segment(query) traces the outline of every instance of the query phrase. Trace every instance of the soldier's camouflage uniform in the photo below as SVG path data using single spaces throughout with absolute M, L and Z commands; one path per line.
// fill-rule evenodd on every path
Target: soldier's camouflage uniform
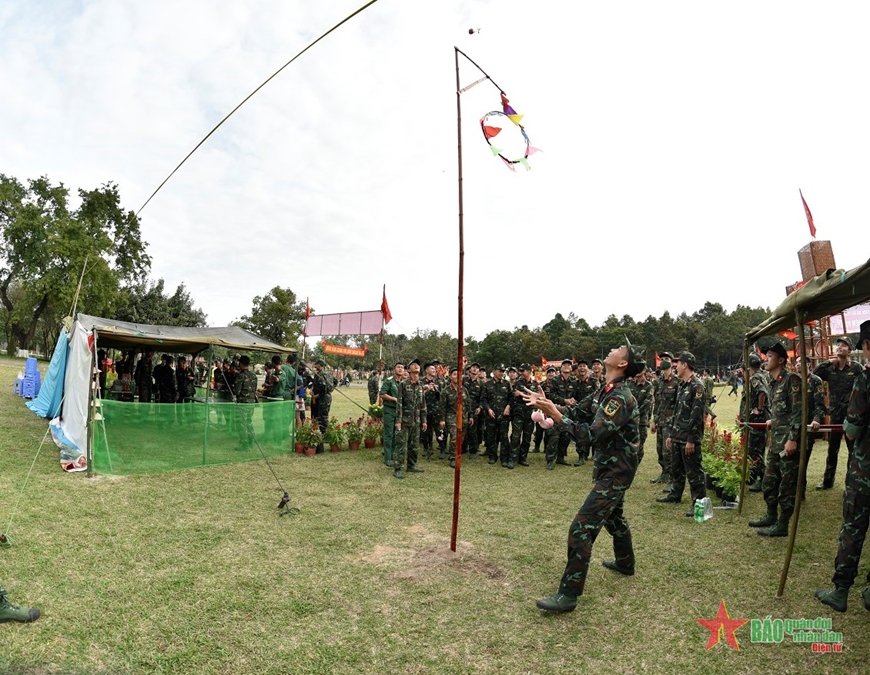
M 321 434 L 325 433 L 327 427 L 329 422 L 329 416 L 332 400 L 332 392 L 335 387 L 335 381 L 332 375 L 324 369 L 315 373 L 312 388 L 312 393 L 316 398 L 316 413 L 312 409 L 312 416 L 316 418 Z M 318 452 L 323 452 L 323 444 L 318 445 Z
M 459 390 L 451 382 L 443 388 L 438 402 L 437 417 L 439 424 L 444 421 L 445 425 L 443 432 L 444 443 L 447 454 L 451 459 L 455 458 L 457 425 L 456 423 L 457 405 Z M 468 396 L 467 388 L 463 387 L 463 432 L 467 429 L 470 419 L 467 408 Z
M 647 440 L 651 409 L 653 400 L 653 384 L 645 379 L 642 384 L 638 384 L 634 378 L 630 378 L 627 385 L 637 401 L 639 413 L 638 464 L 642 461 L 644 454 L 644 445 Z
M 417 465 L 421 425 L 427 420 L 427 412 L 422 381 L 418 379 L 416 383 L 412 382 L 409 377 L 398 383 L 396 414 L 396 421 L 401 423 L 401 430 L 396 428 L 393 453 L 393 466 L 398 470 L 405 468 L 406 459 L 408 471 L 412 469 Z
M 532 377 L 528 381 L 519 376 L 514 385 L 511 400 L 511 421 L 510 454 L 511 461 L 515 463 L 528 461 L 528 455 L 534 431 L 536 425 L 532 419 L 533 408 L 527 405 L 522 397 L 514 396 L 514 392 L 524 393 L 525 389 L 537 391 L 536 385 Z
M 693 375 L 689 381 L 681 381 L 678 391 L 676 405 L 670 424 L 671 451 L 672 455 L 671 468 L 671 484 L 670 495 L 680 500 L 688 479 L 691 496 L 693 502 L 706 496 L 705 480 L 702 468 L 702 448 L 706 394 L 703 384 L 697 376 Z M 685 453 L 688 441 L 694 443 L 694 452 L 690 454 Z
M 539 452 L 539 448 L 542 441 L 544 442 L 546 452 L 546 440 L 545 436 L 546 430 L 538 424 L 535 424 L 533 440 L 534 444 L 534 452 Z M 537 388 L 533 388 L 532 390 L 537 392 L 539 387 L 543 392 L 548 399 L 550 397 L 551 387 L 551 380 L 545 379 L 537 385 Z
M 598 380 L 594 378 L 591 372 L 589 372 L 586 380 L 582 380 L 578 377 L 576 380 L 574 397 L 578 404 L 598 391 L 600 384 Z M 584 461 L 591 456 L 592 449 L 591 446 L 587 447 L 576 446 L 575 444 L 579 458 Z
M 469 377 L 463 379 L 463 385 L 468 396 L 463 398 L 463 408 L 474 422 L 463 428 L 463 451 L 476 457 L 483 432 L 482 426 L 479 422 L 479 416 L 475 411 L 481 407 L 481 402 L 483 390 L 481 383 L 477 380 L 472 381 Z
M 560 584 L 559 592 L 574 597 L 581 595 L 584 588 L 593 544 L 603 526 L 612 537 L 616 563 L 621 567 L 633 571 L 635 564 L 631 533 L 623 512 L 624 497 L 636 474 L 638 462 L 637 446 L 639 413 L 637 403 L 624 378 L 619 378 L 599 389 L 597 393 L 569 411 L 560 426 L 581 446 L 592 445 L 594 462 L 592 475 L 593 487 L 568 529 L 567 563 Z
M 870 430 L 870 366 L 866 366 L 855 380 L 844 423 L 844 432 L 855 439 L 849 462 L 843 499 L 843 522 L 840 532 L 833 581 L 838 587 L 851 587 L 857 575 L 861 553 L 870 520 Z
M 367 383 L 368 393 L 370 405 L 376 405 L 379 394 L 379 373 L 374 373 L 369 379 Z
M 738 418 L 741 424 L 745 423 L 746 396 L 749 395 L 750 412 L 749 423 L 765 423 L 770 417 L 771 394 L 766 379 L 759 370 L 750 376 L 742 392 Z M 749 481 L 754 482 L 764 476 L 765 470 L 765 462 L 764 455 L 767 436 L 767 430 L 760 428 L 750 428 L 748 432 L 748 444 L 747 453 L 750 464 L 750 472 Z M 761 406 L 761 395 L 764 395 L 764 402 Z
M 556 425 L 545 431 L 546 447 L 546 459 L 548 466 L 557 461 L 564 464 L 571 438 L 565 429 Z M 560 372 L 550 383 L 550 390 L 547 397 L 556 404 L 561 406 L 565 406 L 565 400 L 574 396 L 576 385 L 576 379 L 572 375 L 565 379 Z
M 840 369 L 829 361 L 823 361 L 814 372 L 822 380 L 828 383 L 829 397 L 828 395 L 830 420 L 831 424 L 843 424 L 854 383 L 862 371 L 861 365 L 850 361 L 845 368 Z M 829 432 L 828 451 L 824 476 L 823 485 L 832 488 L 836 472 L 842 432 Z M 849 454 L 852 452 L 854 443 L 847 438 L 846 443 Z
M 505 410 L 510 404 L 512 397 L 512 389 L 508 378 L 503 378 L 500 382 L 494 378 L 487 381 L 483 388 L 481 404 L 485 414 L 486 426 L 485 443 L 486 453 L 491 461 L 500 460 L 502 465 L 507 465 L 510 460 L 510 445 L 508 435 L 511 418 L 509 414 L 505 416 Z M 495 418 L 489 416 L 490 410 Z
M 427 422 L 427 430 L 421 432 L 421 441 L 424 451 L 424 457 L 429 458 L 433 452 L 433 436 L 435 435 L 437 427 L 437 413 L 441 387 L 440 387 L 436 378 L 429 378 L 428 376 L 422 379 L 425 390 L 428 386 L 428 388 L 424 393 L 425 400 L 428 413 L 425 421 Z
M 808 423 L 816 421 L 823 425 L 827 411 L 824 398 L 824 384 L 822 380 L 812 372 L 808 372 L 808 402 L 809 408 L 807 414 Z M 815 440 L 820 436 L 820 432 L 807 432 L 807 467 L 810 460 Z M 803 486 L 803 492 L 805 497 L 807 481 L 805 474 Z
M 661 468 L 664 480 L 670 477 L 672 452 L 666 448 L 666 440 L 669 435 L 669 426 L 675 409 L 680 380 L 672 373 L 669 378 L 660 377 L 655 380 L 654 389 L 654 403 L 653 420 L 656 426 L 656 446 L 658 462 Z
M 254 444 L 254 434 L 252 420 L 256 401 L 257 381 L 256 375 L 249 369 L 237 372 L 233 385 L 233 392 L 236 399 L 234 406 L 238 416 L 239 441 L 241 450 L 249 450 Z
M 800 451 L 795 452 L 790 456 L 785 455 L 784 447 L 787 441 L 795 441 L 800 446 L 802 404 L 801 383 L 800 377 L 796 373 L 782 371 L 775 380 L 771 379 L 771 426 L 769 432 L 770 439 L 766 467 L 762 484 L 763 495 L 770 515 L 775 515 L 779 507 L 779 524 L 787 525 L 794 511 L 800 460 Z

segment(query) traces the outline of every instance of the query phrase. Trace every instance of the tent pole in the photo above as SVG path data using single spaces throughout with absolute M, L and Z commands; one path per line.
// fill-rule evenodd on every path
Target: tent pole
M 746 492 L 746 480 L 748 468 L 748 450 L 750 429 L 748 426 L 751 409 L 751 402 L 750 397 L 747 393 L 747 389 L 749 385 L 749 369 L 748 365 L 749 351 L 749 343 L 745 339 L 744 344 L 743 364 L 744 378 L 742 395 L 745 403 L 743 414 L 745 423 L 741 431 L 742 454 L 743 452 L 742 462 L 741 481 L 739 493 L 737 514 L 741 516 Z
M 213 360 L 213 356 L 214 352 L 213 345 L 210 345 L 209 352 L 207 369 L 206 370 L 207 376 L 205 382 L 205 418 L 203 440 L 203 465 L 206 466 L 207 454 L 207 441 L 209 421 L 209 398 L 211 378 L 211 371 Z
M 792 520 L 786 556 L 780 578 L 776 598 L 782 598 L 790 566 L 801 508 L 804 481 L 806 476 L 807 462 L 807 442 L 808 404 L 807 362 L 806 357 L 806 341 L 799 311 L 795 308 L 795 318 L 800 338 L 801 368 L 801 398 L 802 402 L 801 417 L 801 432 L 799 446 L 800 458 L 795 500 L 795 509 Z
M 95 408 L 95 397 L 96 389 L 95 385 L 99 380 L 98 376 L 94 380 L 96 373 L 96 358 L 98 347 L 98 333 L 94 328 L 93 332 L 94 338 L 93 350 L 91 358 L 89 389 L 89 404 L 88 402 L 89 415 L 86 452 L 87 470 L 87 478 L 93 477 L 93 471 L 92 467 L 93 459 L 94 410 Z

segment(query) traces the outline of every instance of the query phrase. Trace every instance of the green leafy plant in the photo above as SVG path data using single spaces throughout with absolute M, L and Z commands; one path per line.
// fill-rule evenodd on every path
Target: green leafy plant
M 702 448 L 702 468 L 727 495 L 738 495 L 742 476 L 742 466 L 743 458 L 741 444 L 733 442 L 733 430 L 720 428 L 713 422 L 706 428 Z
M 362 416 L 355 421 L 351 420 L 346 421 L 343 426 L 349 443 L 360 443 L 364 437 L 364 433 L 362 425 Z
M 367 440 L 376 440 L 383 435 L 383 423 L 382 419 L 373 418 L 369 418 L 366 422 L 364 430 L 364 438 Z
M 340 425 L 336 417 L 331 417 L 329 421 L 323 436 L 325 442 L 330 445 L 341 445 L 345 439 L 345 433 L 344 426 Z

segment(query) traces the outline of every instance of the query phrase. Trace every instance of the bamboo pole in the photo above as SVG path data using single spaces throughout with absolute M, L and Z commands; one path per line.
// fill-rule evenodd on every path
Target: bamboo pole
M 781 573 L 777 591 L 776 598 L 782 598 L 792 556 L 801 509 L 803 486 L 806 475 L 807 461 L 807 434 L 806 430 L 808 419 L 808 393 L 807 374 L 806 341 L 799 311 L 795 308 L 795 318 L 800 337 L 801 367 L 801 394 L 802 398 L 801 421 L 801 432 L 799 444 L 800 457 L 799 462 L 799 471 L 796 488 L 795 501 L 795 510 L 792 518 L 786 556 Z

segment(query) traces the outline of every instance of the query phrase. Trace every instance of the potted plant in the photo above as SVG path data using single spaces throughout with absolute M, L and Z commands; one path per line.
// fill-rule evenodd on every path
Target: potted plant
M 382 435 L 383 423 L 382 419 L 376 418 L 368 418 L 364 431 L 364 446 L 367 448 L 374 448 L 378 438 Z
M 359 450 L 360 444 L 364 438 L 364 434 L 360 419 L 356 420 L 357 421 L 349 420 L 344 424 L 345 432 L 348 440 L 349 450 Z
M 306 421 L 304 425 L 305 429 L 304 433 L 306 440 L 306 445 L 304 449 L 304 454 L 308 456 L 313 456 L 316 454 L 317 446 L 321 444 L 323 441 L 322 435 L 318 427 L 311 421 Z
M 296 426 L 295 431 L 294 449 L 296 453 L 301 454 L 303 453 L 308 444 L 310 426 L 304 423 Z
M 383 406 L 376 403 L 370 405 L 368 409 L 369 415 L 374 418 L 383 418 Z
M 712 480 L 717 494 L 726 501 L 734 501 L 739 491 L 742 477 L 742 449 L 739 443 L 734 444 L 732 431 L 723 430 L 712 427 L 705 436 L 702 446 L 702 465 L 704 470 Z
M 331 417 L 324 433 L 324 442 L 328 444 L 332 452 L 338 452 L 342 443 L 344 442 L 345 436 L 344 428 L 335 417 Z

